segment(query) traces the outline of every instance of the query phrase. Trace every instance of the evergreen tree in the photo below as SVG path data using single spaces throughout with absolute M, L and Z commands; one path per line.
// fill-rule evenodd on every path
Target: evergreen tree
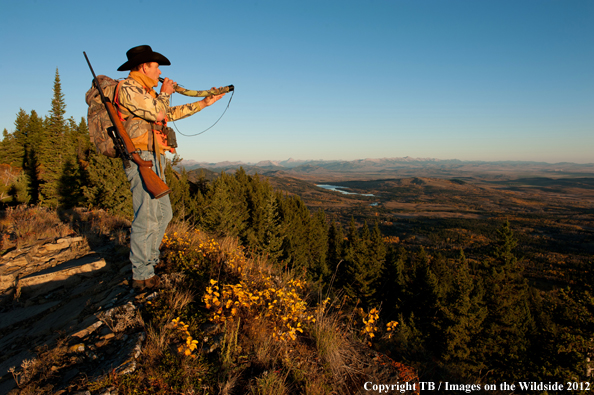
M 439 281 L 432 268 L 431 260 L 422 246 L 417 257 L 416 262 L 414 276 L 412 285 L 413 291 L 414 314 L 416 317 L 416 326 L 423 335 L 426 349 L 430 350 L 435 355 L 439 355 L 439 352 L 443 335 L 441 331 L 444 327 L 443 300 L 445 295 L 444 290 L 448 287 Z
M 6 130 L 3 134 L 2 155 L 1 163 L 9 164 L 14 167 L 18 167 L 22 168 L 25 148 L 25 145 L 27 141 L 27 126 L 29 119 L 29 115 L 21 108 L 17 114 L 17 117 L 15 121 L 15 131 L 10 135 Z
M 498 237 L 493 252 L 493 259 L 486 264 L 488 271 L 485 283 L 485 299 L 488 312 L 481 335 L 481 349 L 483 353 L 483 360 L 487 361 L 494 376 L 507 379 L 531 377 L 529 358 L 529 335 L 534 331 L 534 325 L 529 306 L 529 294 L 527 284 L 521 273 L 521 267 L 512 251 L 517 244 L 508 221 L 496 232 Z
M 328 227 L 325 214 L 322 210 L 318 210 L 314 215 L 310 217 L 308 224 L 308 239 L 307 243 L 309 264 L 308 267 L 308 277 L 310 280 L 319 281 L 322 283 L 328 282 L 331 275 L 330 267 L 327 262 L 328 238 Z
M 485 362 L 476 357 L 481 354 L 475 348 L 477 337 L 481 330 L 483 322 L 487 314 L 487 310 L 483 302 L 484 292 L 480 279 L 472 279 L 467 261 L 462 249 L 459 255 L 451 290 L 443 307 L 445 324 L 442 330 L 442 344 L 439 358 L 451 368 L 449 369 L 470 377 L 486 367 Z
M 43 119 L 38 116 L 35 110 L 32 110 L 28 119 L 27 130 L 27 144 L 26 142 L 23 163 L 23 168 L 27 175 L 28 179 L 28 193 L 31 197 L 31 203 L 36 204 L 39 200 L 39 188 L 40 184 L 39 175 L 39 161 L 38 154 L 45 135 Z
M 254 252 L 268 255 L 276 260 L 281 254 L 280 249 L 281 249 L 282 239 L 278 207 L 275 194 L 270 184 L 266 181 L 262 182 L 257 174 L 252 177 L 248 176 L 241 167 L 236 174 L 236 178 L 242 187 L 246 202 L 249 215 L 247 224 L 242 235 L 242 239 Z
M 174 171 L 173 166 L 177 164 L 181 159 L 175 157 L 173 161 L 168 161 L 166 166 L 165 173 L 167 184 L 171 190 L 169 197 L 171 202 L 173 213 L 173 221 L 189 221 L 194 224 L 198 215 L 197 209 L 196 200 L 192 198 L 191 191 L 191 185 L 186 170 L 182 169 L 181 173 Z
M 271 259 L 276 260 L 282 255 L 282 246 L 283 240 L 282 229 L 278 212 L 278 204 L 275 193 L 270 189 L 267 194 L 264 208 L 263 225 L 264 232 L 262 246 L 262 253 L 270 257 Z
M 243 232 L 248 218 L 247 205 L 241 192 L 239 184 L 235 178 L 222 172 L 220 176 L 210 185 L 208 191 L 204 197 L 204 202 L 200 209 L 201 214 L 200 221 L 203 227 L 208 231 L 218 236 L 226 236 L 237 237 Z
M 92 208 L 99 208 L 104 209 L 115 215 L 118 215 L 133 219 L 132 200 L 132 196 L 127 178 L 122 165 L 122 160 L 117 158 L 113 159 L 96 152 L 94 147 L 90 147 L 88 151 L 83 157 L 86 164 L 86 168 L 84 172 L 86 182 L 81 185 L 85 205 Z
M 296 270 L 298 274 L 306 274 L 311 265 L 309 260 L 310 256 L 307 245 L 309 228 L 310 213 L 304 202 L 298 196 L 287 196 L 280 200 L 279 211 L 282 229 L 283 240 L 282 249 L 283 253 L 281 258 L 285 265 L 290 268 Z
M 378 301 L 376 293 L 379 287 L 382 273 L 385 256 L 373 253 L 374 248 L 371 238 L 371 234 L 366 223 L 363 227 L 360 236 L 354 218 L 351 218 L 345 250 L 345 260 L 346 266 L 342 282 L 345 293 L 355 301 L 360 300 L 364 308 L 376 305 Z
M 345 239 L 344 232 L 342 228 L 339 223 L 332 221 L 329 227 L 328 232 L 328 262 L 330 267 L 334 270 L 338 264 L 343 258 L 344 249 L 343 247 Z
M 66 138 L 68 126 L 64 118 L 66 107 L 61 89 L 61 84 L 57 68 L 54 82 L 53 97 L 51 105 L 50 113 L 45 122 L 45 133 L 38 147 L 40 190 L 39 199 L 41 204 L 52 207 L 58 206 L 60 195 L 60 187 L 59 182 L 67 158 L 67 153 L 69 149 Z
M 83 117 L 78 126 L 72 117 L 68 121 L 69 126 L 64 137 L 67 149 L 63 152 L 64 162 L 62 172 L 59 180 L 60 204 L 65 207 L 72 207 L 84 204 L 85 198 L 83 193 L 82 186 L 88 181 L 86 171 L 84 157 L 82 153 L 90 149 L 90 140 L 86 122 Z
M 405 249 L 401 246 L 398 248 L 390 248 L 387 253 L 386 260 L 382 274 L 382 282 L 380 294 L 382 295 L 383 307 L 382 311 L 388 316 L 394 316 L 399 313 L 405 313 L 410 314 L 412 308 L 407 305 L 410 299 L 409 284 L 410 280 L 405 268 L 405 263 L 407 258 Z

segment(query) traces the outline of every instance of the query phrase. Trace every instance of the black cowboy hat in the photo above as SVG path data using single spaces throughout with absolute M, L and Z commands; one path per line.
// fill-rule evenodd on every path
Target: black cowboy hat
M 130 70 L 136 66 L 143 63 L 152 62 L 156 62 L 160 65 L 171 65 L 170 61 L 164 56 L 159 53 L 152 51 L 151 47 L 147 45 L 142 45 L 129 49 L 126 54 L 128 61 L 126 62 L 117 69 L 119 71 L 123 71 Z

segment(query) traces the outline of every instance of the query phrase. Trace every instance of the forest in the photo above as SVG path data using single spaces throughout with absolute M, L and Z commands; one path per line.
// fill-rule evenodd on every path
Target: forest
M 273 188 L 264 176 L 247 174 L 242 168 L 232 174 L 222 173 L 212 181 L 205 178 L 190 181 L 185 170 L 173 170 L 179 158 L 169 161 L 166 173 L 175 222 L 183 222 L 217 237 L 235 237 L 248 254 L 266 256 L 281 270 L 309 283 L 314 295 L 329 295 L 341 301 L 344 312 L 360 308 L 365 310 L 378 309 L 381 322 L 399 322 L 394 336 L 376 342 L 371 346 L 395 360 L 415 367 L 421 380 L 471 382 L 478 379 L 497 381 L 541 381 L 586 380 L 590 374 L 589 359 L 592 353 L 594 326 L 593 272 L 591 266 L 583 267 L 575 284 L 536 288 L 527 278 L 525 261 L 517 253 L 521 242 L 515 234 L 513 221 L 501 220 L 490 233 L 489 244 L 468 259 L 463 248 L 448 254 L 426 248 L 420 243 L 394 243 L 397 234 L 385 234 L 379 221 L 356 221 L 354 214 L 347 224 L 336 221 L 321 209 L 311 210 L 298 195 Z M 131 196 L 121 161 L 97 154 L 89 140 L 85 119 L 66 118 L 66 106 L 56 70 L 51 110 L 47 116 L 19 110 L 11 133 L 4 129 L 2 142 L 0 208 L 21 205 L 37 205 L 58 210 L 80 207 L 105 210 L 113 215 L 132 218 Z M 466 220 L 457 222 L 458 227 L 472 224 Z

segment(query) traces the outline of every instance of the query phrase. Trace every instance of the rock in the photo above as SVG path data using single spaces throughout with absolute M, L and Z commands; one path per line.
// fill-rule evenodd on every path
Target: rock
M 16 389 L 15 390 L 16 384 L 17 383 L 13 380 L 8 380 L 6 381 L 1 383 L 0 386 L 0 394 L 14 395 L 18 395 L 20 392 L 20 390 Z
M 74 337 L 83 338 L 87 336 L 103 325 L 103 323 L 95 318 L 96 317 L 89 317 L 89 319 L 95 320 L 95 322 L 87 327 L 71 335 Z
M 71 244 L 77 242 L 83 241 L 84 239 L 83 237 L 79 236 L 77 237 L 61 238 L 56 241 L 58 243 L 67 243 Z
M 77 325 L 71 321 L 77 318 L 84 309 L 87 301 L 89 297 L 85 296 L 71 300 L 61 307 L 33 325 L 31 329 L 27 335 L 32 336 L 37 336 L 46 333 L 59 330 L 69 332 Z
M 122 274 L 131 274 L 132 272 L 132 266 L 131 264 L 127 264 L 121 268 L 119 272 Z
M 115 370 L 119 374 L 128 374 L 134 372 L 136 368 L 136 362 L 134 359 L 130 359 Z
M 44 312 L 60 303 L 60 301 L 54 301 L 39 305 L 22 308 L 18 308 L 14 310 L 4 313 L 0 313 L 0 329 L 7 327 L 19 322 L 26 320 Z
M 9 260 L 1 264 L 0 265 L 0 271 L 2 271 L 6 269 L 4 268 L 15 267 L 13 266 L 19 267 L 26 266 L 30 263 L 26 256 L 19 256 L 19 257 L 15 259 Z
M 31 359 L 35 357 L 29 350 L 25 350 L 9 358 L 5 361 L 0 364 L 0 374 L 3 379 L 9 373 L 9 369 L 14 366 L 16 368 L 20 368 L 22 362 L 26 359 Z
M 92 254 L 81 258 L 68 261 L 54 267 L 43 270 L 20 279 L 18 285 L 21 289 L 23 293 L 25 293 L 29 296 L 36 296 L 50 291 L 68 283 L 74 276 L 79 276 L 90 275 L 106 267 L 106 263 L 104 259 Z
M 69 347 L 69 352 L 83 352 L 85 351 L 85 347 L 84 343 L 79 343 Z

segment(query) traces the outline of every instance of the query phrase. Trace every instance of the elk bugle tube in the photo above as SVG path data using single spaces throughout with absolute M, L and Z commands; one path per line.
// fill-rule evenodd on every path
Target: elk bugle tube
M 200 90 L 189 90 L 182 87 L 176 84 L 175 83 L 174 88 L 176 92 L 186 96 L 195 97 L 206 97 L 234 91 L 234 85 L 229 85 L 224 87 L 220 89 Z M 159 76 L 159 81 L 162 83 L 165 79 Z

